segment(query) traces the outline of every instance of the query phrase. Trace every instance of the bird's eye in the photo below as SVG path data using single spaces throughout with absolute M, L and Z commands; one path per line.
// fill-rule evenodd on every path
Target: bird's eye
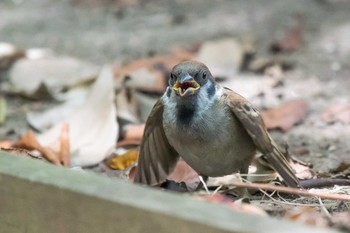
M 174 81 L 175 81 L 176 78 L 174 74 L 171 73 L 171 80 Z
M 202 75 L 202 79 L 204 79 L 204 81 L 207 77 L 207 73 L 205 71 Z

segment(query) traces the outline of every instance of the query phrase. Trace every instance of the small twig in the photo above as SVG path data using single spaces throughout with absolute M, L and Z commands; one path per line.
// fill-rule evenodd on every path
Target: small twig
M 320 198 L 337 200 L 350 201 L 350 195 L 338 194 L 334 194 L 316 193 L 312 193 L 306 190 L 281 186 L 272 185 L 266 184 L 260 184 L 254 183 L 248 184 L 250 183 L 237 182 L 233 182 L 232 185 L 237 187 L 241 187 L 251 189 L 262 189 L 272 191 L 277 191 L 285 193 L 298 195 L 303 196 L 320 197 Z
M 210 195 L 210 192 L 206 184 L 206 180 L 205 182 L 202 176 L 199 176 L 199 179 L 200 181 L 203 185 L 208 195 L 209 193 Z
M 221 185 L 217 187 L 211 195 L 213 196 L 214 195 L 224 186 L 222 185 Z
M 329 218 L 331 217 L 331 215 L 325 206 L 320 197 L 318 197 L 318 200 L 320 204 L 321 209 L 325 215 Z
M 319 179 L 314 179 L 304 180 L 300 181 L 302 187 L 307 188 L 313 188 L 328 187 L 336 185 L 349 186 L 350 184 L 350 180 L 348 179 L 342 179 L 324 178 L 317 178 Z

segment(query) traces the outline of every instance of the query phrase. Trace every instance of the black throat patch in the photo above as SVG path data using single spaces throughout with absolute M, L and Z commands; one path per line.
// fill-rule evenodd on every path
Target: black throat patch
M 178 105 L 177 108 L 177 116 L 179 123 L 186 124 L 186 125 L 190 123 L 194 116 L 196 112 L 197 106 L 195 105 Z

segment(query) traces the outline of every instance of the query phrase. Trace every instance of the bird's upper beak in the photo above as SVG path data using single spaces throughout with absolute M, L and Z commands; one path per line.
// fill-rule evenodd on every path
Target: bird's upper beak
M 181 75 L 175 83 L 173 87 L 177 94 L 178 94 L 183 97 L 184 96 L 189 96 L 194 94 L 199 90 L 200 86 L 194 79 L 193 77 L 188 74 L 184 74 L 186 75 Z

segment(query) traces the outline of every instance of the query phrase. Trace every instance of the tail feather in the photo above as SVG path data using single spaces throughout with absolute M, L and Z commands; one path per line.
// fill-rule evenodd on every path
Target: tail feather
M 291 187 L 301 187 L 301 185 L 293 170 L 290 166 L 287 160 L 280 150 L 278 148 L 276 145 L 273 145 L 273 149 L 271 153 L 265 155 L 264 157 L 271 165 L 280 175 L 283 179 L 286 184 Z

